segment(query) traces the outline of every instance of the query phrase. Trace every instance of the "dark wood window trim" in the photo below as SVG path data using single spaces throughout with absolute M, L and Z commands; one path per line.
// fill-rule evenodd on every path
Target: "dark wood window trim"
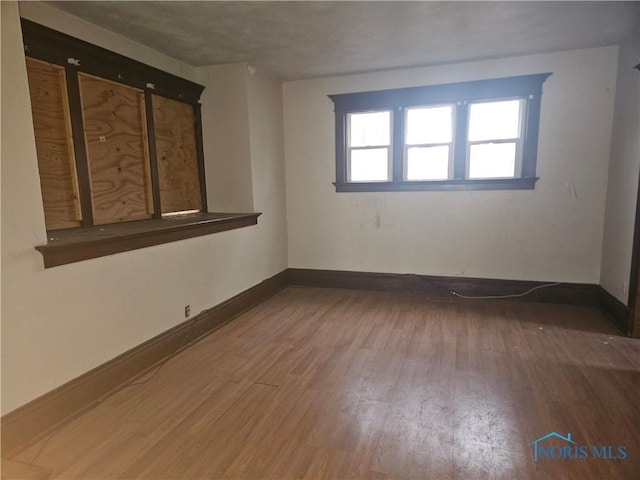
M 109 80 L 144 90 L 151 90 L 152 93 L 179 101 L 196 105 L 204 88 L 203 86 L 95 45 L 65 34 L 28 20 L 21 19 L 22 30 L 25 52 L 28 56 L 90 74 Z
M 100 47 L 30 21 L 21 19 L 25 54 L 30 57 L 63 67 L 67 78 L 73 141 L 79 181 L 80 204 L 82 209 L 82 227 L 47 230 L 47 244 L 34 247 L 43 255 L 45 268 L 52 267 L 165 243 L 257 224 L 258 213 L 207 213 L 207 202 L 204 167 L 200 96 L 205 87 Z M 99 225 L 94 225 L 87 158 L 82 119 L 82 110 L 78 80 L 78 73 L 89 74 L 144 91 L 153 200 L 153 219 Z M 162 217 L 161 212 L 157 158 L 154 133 L 153 94 L 190 105 L 194 109 L 196 154 L 198 164 L 201 195 L 201 212 L 194 214 Z
M 113 254 L 209 234 L 240 228 L 257 224 L 257 219 L 262 213 L 201 213 L 164 218 L 135 221 L 96 226 L 87 228 L 76 228 L 48 231 L 48 244 L 34 247 L 43 255 L 45 268 L 72 263 Z
M 529 178 L 485 179 L 476 179 L 417 181 L 383 182 L 354 182 L 334 183 L 337 192 L 374 192 L 397 191 L 428 191 L 432 190 L 449 191 L 490 190 L 501 190 L 534 189 L 538 177 L 531 177 Z
M 334 184 L 337 192 L 361 192 L 443 190 L 447 191 L 470 190 L 534 189 L 536 181 L 536 165 L 542 84 L 552 73 L 542 73 L 530 75 L 429 86 L 329 95 L 334 104 L 335 122 L 336 180 Z M 346 151 L 347 124 L 346 120 L 349 113 L 382 110 L 392 111 L 395 117 L 402 118 L 407 107 L 435 105 L 445 103 L 456 104 L 458 111 L 456 115 L 455 140 L 455 178 L 448 180 L 420 181 L 408 181 L 403 179 L 403 160 L 399 154 L 403 149 L 398 147 L 397 142 L 403 140 L 402 121 L 392 120 L 394 144 L 392 148 L 392 177 L 391 181 L 371 182 L 348 182 Z M 524 150 L 521 176 L 515 178 L 465 179 L 463 170 L 466 153 L 461 152 L 461 142 L 466 143 L 466 103 L 475 101 L 508 99 L 521 98 L 527 102 L 523 141 Z
M 153 199 L 153 218 L 161 218 L 160 186 L 157 167 L 152 96 L 156 95 L 190 105 L 193 109 L 195 123 L 196 157 L 198 166 L 201 198 L 200 211 L 207 212 L 204 157 L 201 124 L 201 112 L 200 97 L 205 87 L 116 53 L 25 19 L 21 19 L 24 46 L 26 56 L 61 66 L 65 69 L 75 157 L 82 219 L 82 227 L 90 227 L 94 225 L 90 179 L 84 129 L 79 79 L 78 74 L 88 74 L 144 91 L 146 125 Z

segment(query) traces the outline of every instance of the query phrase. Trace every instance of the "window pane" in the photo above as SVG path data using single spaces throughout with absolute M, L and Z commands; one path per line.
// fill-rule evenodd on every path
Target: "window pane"
M 449 173 L 449 146 L 438 146 L 436 147 L 409 147 L 407 153 L 407 180 L 444 180 L 448 179 Z
M 389 111 L 384 111 L 380 112 L 354 113 L 348 115 L 349 127 L 349 146 L 355 147 L 376 146 L 390 145 L 391 116 Z
M 469 178 L 494 178 L 515 177 L 516 155 L 516 143 L 488 143 L 473 145 L 470 148 L 469 171 Z
M 452 141 L 452 106 L 439 106 L 441 107 L 417 108 L 413 108 L 407 109 L 407 122 L 405 127 L 406 133 L 406 144 L 448 143 Z
M 521 100 L 511 100 L 507 101 L 480 103 L 475 103 L 470 105 L 469 121 L 469 141 L 479 141 L 516 138 L 520 136 L 520 116 Z
M 389 169 L 388 166 L 388 148 L 377 148 L 375 149 L 351 150 L 350 173 L 350 181 L 387 181 Z

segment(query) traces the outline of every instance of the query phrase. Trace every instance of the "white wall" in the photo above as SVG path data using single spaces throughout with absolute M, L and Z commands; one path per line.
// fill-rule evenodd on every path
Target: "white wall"
M 600 285 L 624 303 L 628 305 L 629 289 L 635 215 L 640 166 L 640 73 L 632 67 L 640 63 L 640 31 L 636 30 L 635 35 L 629 37 L 620 46 L 615 103 L 614 123 L 609 171 Z
M 248 75 L 248 103 L 252 182 L 254 197 L 254 209 L 264 213 L 259 217 L 258 230 L 267 238 L 280 243 L 281 249 L 273 251 L 272 256 L 262 256 L 255 259 L 255 265 L 265 269 L 273 268 L 277 265 L 288 265 L 286 242 L 286 196 L 284 158 L 284 141 L 282 84 L 280 80 L 263 71 L 259 70 Z
M 268 152 L 250 161 L 261 176 L 253 191 L 255 209 L 263 212 L 256 226 L 194 238 L 44 270 L 41 256 L 33 247 L 46 241 L 25 65 L 16 3 L 2 1 L 2 10 L 2 287 L 2 414 L 6 413 L 181 322 L 185 305 L 189 303 L 194 314 L 211 307 L 287 268 L 286 249 L 284 163 L 281 144 L 282 114 L 279 92 L 270 78 L 257 79 L 259 92 L 250 96 L 269 125 L 254 124 L 255 144 Z M 43 5 L 20 4 L 20 8 L 34 20 L 108 48 L 176 74 L 187 72 L 195 80 L 197 71 L 121 37 L 106 34 L 100 29 Z M 208 157 L 206 167 L 209 175 L 217 170 L 216 159 Z M 37 19 L 32 16 L 32 7 L 42 13 Z M 205 143 L 209 137 L 207 126 L 203 126 Z M 210 107 L 204 102 L 203 113 Z
M 617 51 L 616 46 L 449 65 L 289 82 L 283 84 L 284 99 L 289 261 L 290 267 L 532 280 L 599 283 L 607 173 L 613 112 Z M 326 95 L 342 93 L 482 79 L 553 71 L 543 87 L 541 122 L 537 173 L 540 178 L 534 190 L 506 191 L 355 193 L 336 193 L 331 182 L 335 180 L 333 104 Z M 578 199 L 571 196 L 566 182 L 574 182 Z
M 206 170 L 207 183 L 210 187 L 208 193 L 209 211 L 241 212 L 254 210 L 254 203 L 252 186 L 251 153 L 248 102 L 248 80 L 249 74 L 246 64 L 230 64 L 197 68 L 198 82 L 206 87 L 201 100 L 210 107 L 202 112 L 202 122 L 207 134 L 203 140 L 205 158 L 217 158 L 217 171 Z

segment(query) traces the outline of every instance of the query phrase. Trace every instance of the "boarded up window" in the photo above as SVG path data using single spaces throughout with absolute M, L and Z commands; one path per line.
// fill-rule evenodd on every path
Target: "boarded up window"
M 178 213 L 207 211 L 199 99 L 204 87 L 200 85 L 23 19 L 22 24 L 46 225 L 47 231 L 150 219 Z
M 197 155 L 194 110 L 194 106 L 153 94 L 152 98 L 160 197 L 161 210 L 162 214 L 185 211 L 199 210 L 202 204 L 200 188 L 200 180 Z
M 52 230 L 80 226 L 81 217 L 68 103 L 66 92 L 66 81 L 64 68 L 27 57 L 27 67 L 40 179 L 46 226 L 47 230 Z
M 119 221 L 151 218 L 153 211 L 153 199 L 151 187 L 145 113 L 144 94 L 141 90 L 86 74 L 79 74 L 85 137 L 89 168 L 94 224 L 114 223 Z

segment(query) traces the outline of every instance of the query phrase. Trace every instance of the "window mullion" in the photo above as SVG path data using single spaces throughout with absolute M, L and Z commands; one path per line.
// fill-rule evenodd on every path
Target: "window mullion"
M 393 137 L 391 161 L 392 163 L 392 180 L 395 182 L 401 182 L 404 178 L 404 168 L 405 147 L 404 143 L 405 138 L 404 131 L 404 111 L 403 107 L 396 107 L 392 112 L 392 121 Z
M 337 162 L 336 160 L 336 181 L 339 183 L 350 181 L 347 171 L 349 161 L 346 156 L 349 155 L 347 146 L 348 140 L 347 117 L 347 113 L 335 109 L 335 145 Z
M 86 145 L 84 131 L 84 125 L 79 81 L 78 76 L 78 70 L 70 65 L 66 65 L 65 70 L 67 81 L 67 92 L 69 103 L 69 111 L 72 127 L 72 131 L 73 145 L 76 163 L 76 170 L 78 177 L 78 191 L 82 216 L 82 227 L 94 226 L 93 209 L 93 201 L 91 193 L 91 185 Z
M 461 101 L 456 103 L 456 108 L 454 136 L 454 179 L 466 179 L 467 138 L 468 124 L 468 105 L 466 101 Z
M 537 150 L 541 101 L 541 97 L 538 93 L 537 95 L 529 95 L 528 100 L 525 106 L 526 110 L 525 117 L 526 119 L 524 127 L 521 131 L 524 132 L 523 144 L 522 167 L 522 177 L 526 178 L 535 177 L 536 168 Z
M 208 202 L 206 192 L 206 176 L 205 171 L 204 148 L 202 129 L 202 122 L 201 103 L 199 102 L 193 105 L 195 123 L 194 127 L 196 138 L 196 151 L 199 174 L 199 178 L 201 193 L 201 212 L 206 213 L 208 212 Z
M 157 161 L 157 155 L 155 133 L 152 98 L 152 93 L 147 87 L 144 92 L 145 109 L 147 126 L 147 137 L 149 157 L 152 194 L 154 211 L 153 218 L 162 218 L 159 179 Z

